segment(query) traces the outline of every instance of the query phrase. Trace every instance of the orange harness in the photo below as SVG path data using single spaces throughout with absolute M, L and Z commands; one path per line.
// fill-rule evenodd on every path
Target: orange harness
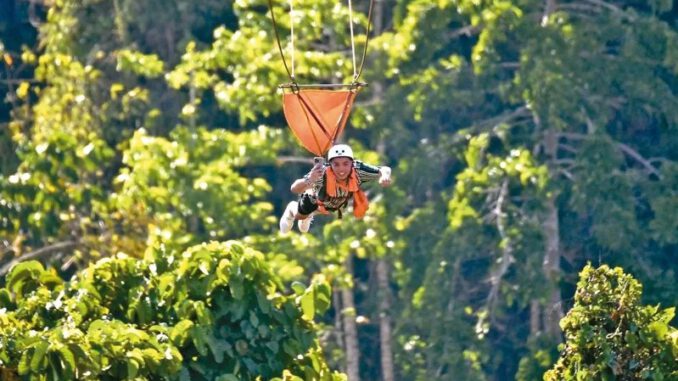
M 329 197 L 337 197 L 337 188 L 341 189 L 353 195 L 353 212 L 355 217 L 360 219 L 364 216 L 369 207 L 369 202 L 365 193 L 358 185 L 358 177 L 355 168 L 352 169 L 345 184 L 338 182 L 331 167 L 325 171 L 326 179 L 325 183 L 326 187 L 326 192 Z M 322 201 L 317 199 L 318 208 L 319 212 L 325 214 L 329 214 Z M 338 213 L 342 213 L 340 209 Z

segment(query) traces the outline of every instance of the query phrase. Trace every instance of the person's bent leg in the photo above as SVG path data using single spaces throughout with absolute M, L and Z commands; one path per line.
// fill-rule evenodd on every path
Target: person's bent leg
M 313 221 L 314 213 L 312 213 L 312 214 L 304 216 L 304 218 L 299 217 L 299 218 L 297 222 L 298 226 L 298 228 L 301 232 L 305 233 L 309 231 L 312 221 Z
M 318 207 L 316 199 L 312 194 L 305 193 L 300 196 L 297 216 L 298 222 L 298 227 L 301 232 L 308 232 L 310 228 L 311 223 L 313 219 L 313 215 Z
M 280 232 L 284 234 L 288 233 L 292 228 L 294 224 L 294 220 L 296 219 L 298 212 L 298 205 L 299 205 L 297 201 L 291 201 L 287 206 L 281 217 L 279 224 Z

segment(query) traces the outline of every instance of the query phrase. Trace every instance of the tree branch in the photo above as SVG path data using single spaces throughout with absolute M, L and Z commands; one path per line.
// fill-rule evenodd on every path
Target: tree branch
M 565 165 L 572 166 L 575 164 L 575 160 L 574 159 L 566 158 L 561 158 L 559 159 L 554 159 L 553 162 L 554 164 L 559 165 Z
M 559 132 L 557 133 L 558 137 L 561 137 L 572 140 L 585 140 L 590 138 L 591 137 L 584 134 L 577 133 L 563 132 Z
M 590 16 L 592 12 L 600 11 L 600 7 L 597 7 L 593 5 L 580 3 L 568 3 L 564 4 L 559 4 L 557 8 L 560 10 L 563 10 L 571 12 L 574 11 L 582 11 L 586 16 Z
M 74 241 L 65 241 L 46 246 L 31 252 L 14 259 L 0 268 L 0 276 L 4 276 L 8 272 L 10 271 L 13 266 L 21 262 L 34 259 L 38 259 L 54 252 L 62 250 L 66 250 L 74 248 L 78 244 Z
M 302 157 L 294 156 L 282 156 L 277 158 L 277 161 L 276 159 L 277 164 L 294 163 L 298 163 L 309 164 L 313 165 L 313 158 Z
M 477 34 L 483 29 L 479 26 L 475 26 L 469 25 L 467 26 L 453 30 L 445 34 L 446 39 L 454 39 L 462 36 L 466 36 L 469 37 L 473 35 Z
M 493 128 L 500 124 L 505 123 L 515 118 L 529 115 L 530 112 L 527 106 L 521 106 L 516 109 L 488 119 L 476 123 L 475 130 L 483 130 L 486 128 L 491 127 Z
M 631 147 L 624 143 L 618 142 L 613 143 L 625 154 L 634 159 L 644 167 L 649 173 L 654 175 L 661 179 L 661 174 L 657 168 L 652 165 L 650 161 L 646 159 Z M 586 140 L 591 138 L 591 136 L 577 133 L 572 133 L 560 132 L 557 136 L 562 137 L 572 140 Z
M 614 12 L 617 13 L 626 15 L 626 12 L 625 12 L 620 8 L 612 4 L 606 2 L 602 0 L 584 0 L 585 2 L 596 5 Z M 627 15 L 629 19 L 633 19 L 631 17 Z
M 558 171 L 560 173 L 570 180 L 573 180 L 574 178 L 574 177 L 571 172 L 570 173 L 567 169 L 561 168 L 559 168 Z
M 0 84 L 1 83 L 8 85 L 15 84 L 20 84 L 24 82 L 31 83 L 39 83 L 41 82 L 36 79 L 32 79 L 12 78 L 7 78 L 9 79 L 4 79 L 0 80 Z
M 558 143 L 558 148 L 571 153 L 576 154 L 577 152 L 577 150 L 569 145 L 562 143 Z
M 497 65 L 502 68 L 513 69 L 519 69 L 520 67 L 520 63 L 518 62 L 503 62 Z
M 636 151 L 629 146 L 623 143 L 617 143 L 617 145 L 622 152 L 623 152 L 637 161 L 646 168 L 647 171 L 653 174 L 659 178 L 661 178 L 661 174 L 652 164 Z
M 383 102 L 383 100 L 375 96 L 365 101 L 357 101 L 353 104 L 358 108 L 367 107 L 379 104 Z
M 488 295 L 487 305 L 488 312 L 491 320 L 498 296 L 502 278 L 508 271 L 509 267 L 515 260 L 512 254 L 513 248 L 505 231 L 505 213 L 503 210 L 505 199 L 508 192 L 508 179 L 504 179 L 497 200 L 493 213 L 496 217 L 496 225 L 503 244 L 502 254 L 500 266 L 492 272 L 490 279 L 491 289 Z

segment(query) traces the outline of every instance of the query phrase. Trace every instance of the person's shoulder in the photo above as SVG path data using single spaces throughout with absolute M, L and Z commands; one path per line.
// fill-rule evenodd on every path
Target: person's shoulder
M 354 161 L 354 167 L 360 177 L 370 178 L 375 177 L 379 175 L 380 171 L 379 167 L 359 161 Z
M 367 163 L 361 160 L 354 160 L 354 167 L 377 167 L 377 166 L 370 163 Z

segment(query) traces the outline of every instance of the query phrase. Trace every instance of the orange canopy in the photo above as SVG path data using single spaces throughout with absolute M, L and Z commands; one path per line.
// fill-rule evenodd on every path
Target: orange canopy
M 324 89 L 298 89 L 285 91 L 283 95 L 283 109 L 285 117 L 289 126 L 302 145 L 308 150 L 318 156 L 324 156 L 344 128 L 348 119 L 354 99 L 359 89 L 328 90 Z

